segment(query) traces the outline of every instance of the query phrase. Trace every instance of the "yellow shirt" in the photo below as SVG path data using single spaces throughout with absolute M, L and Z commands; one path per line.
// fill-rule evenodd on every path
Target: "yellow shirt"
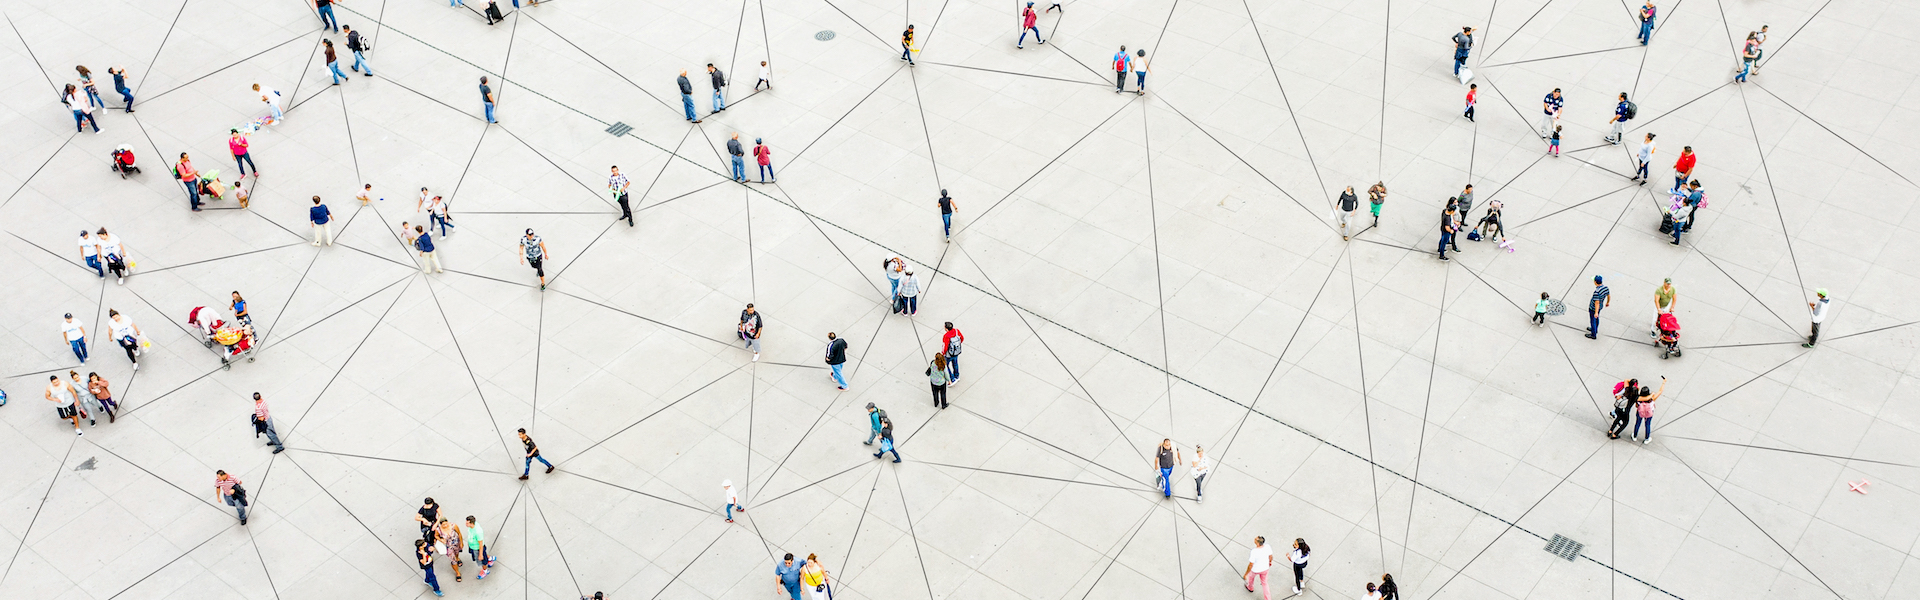
M 802 581 L 805 586 L 814 587 L 824 585 L 826 578 L 823 570 L 817 570 L 810 562 L 808 567 L 802 570 Z

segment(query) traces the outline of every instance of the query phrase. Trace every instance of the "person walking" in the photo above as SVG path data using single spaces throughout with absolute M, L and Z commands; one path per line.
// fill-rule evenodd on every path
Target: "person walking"
M 109 422 L 113 423 L 116 419 L 115 413 L 118 412 L 118 404 L 112 399 L 109 382 L 95 372 L 89 372 L 85 387 L 88 393 L 92 395 L 95 403 L 101 406 L 102 410 L 109 418 Z
M 951 321 L 943 323 L 944 331 L 942 338 L 942 349 L 941 354 L 945 356 L 948 369 L 948 383 L 957 383 L 960 372 L 959 367 L 959 358 L 962 352 L 962 347 L 965 337 L 963 333 L 955 327 Z
M 1350 239 L 1351 232 L 1349 231 L 1351 223 L 1358 206 L 1358 198 L 1351 186 L 1347 186 L 1338 198 L 1338 207 L 1336 213 L 1336 218 L 1343 241 Z
M 881 434 L 882 426 L 882 422 L 887 419 L 887 413 L 882 409 L 877 408 L 875 403 L 869 402 L 866 406 L 866 411 L 869 416 L 871 431 L 869 438 L 862 444 L 867 445 L 872 445 L 874 440 Z
M 795 564 L 794 554 L 790 553 L 785 553 L 782 564 L 776 566 L 776 582 L 789 596 L 791 600 L 802 600 L 800 588 L 801 568 L 805 566 L 806 560 L 801 560 L 799 565 Z
M 946 189 L 941 189 L 941 195 L 936 202 L 941 212 L 941 216 L 943 223 L 943 236 L 945 241 L 950 242 L 952 226 L 952 216 L 957 206 Z
M 318 195 L 312 197 L 313 206 L 309 208 L 310 214 L 310 222 L 314 232 L 314 238 L 311 245 L 317 247 L 323 244 L 329 246 L 333 245 L 332 223 L 333 218 L 328 207 L 322 201 Z
M 99 401 L 97 397 L 90 393 L 91 389 L 86 380 L 82 379 L 76 370 L 69 370 L 69 382 L 79 403 L 88 419 L 90 427 L 97 426 L 97 417 L 109 413 L 107 407 Z M 110 424 L 114 419 L 109 416 Z
M 929 377 L 932 393 L 933 407 L 943 409 L 947 407 L 947 394 L 950 381 L 947 375 L 947 360 L 944 354 L 936 354 L 924 373 Z
M 106 107 L 98 92 L 97 86 L 92 77 L 89 69 L 82 65 L 76 65 L 75 69 L 79 77 L 79 86 L 86 96 L 89 106 L 93 108 L 102 108 Z
M 84 365 L 89 356 L 86 338 L 88 334 L 84 325 L 76 321 L 72 313 L 65 313 L 61 328 L 63 338 L 82 365 Z
M 709 74 L 713 91 L 712 106 L 712 113 L 717 113 L 725 110 L 724 94 L 723 90 L 726 84 L 726 80 L 723 72 L 709 62 L 706 67 Z
M 1614 399 L 1613 420 L 1607 434 L 1609 439 L 1619 439 L 1621 433 L 1626 431 L 1636 400 L 1640 395 L 1640 387 L 1637 378 L 1631 378 L 1617 384 L 1614 389 Z
M 1268 581 L 1268 574 L 1273 562 L 1273 553 L 1271 548 L 1266 546 L 1264 536 L 1255 536 L 1254 545 L 1250 552 L 1247 566 L 1243 573 L 1246 591 L 1254 592 L 1254 581 L 1259 581 L 1264 600 L 1271 600 L 1271 593 Z
M 683 104 L 686 120 L 692 123 L 701 123 L 695 112 L 694 104 L 691 98 L 692 86 L 687 76 L 687 71 L 681 70 L 677 79 L 677 85 L 682 96 Z
M 487 576 L 495 561 L 485 540 L 485 535 L 483 530 L 477 523 L 476 517 L 470 515 L 465 518 L 465 524 L 463 528 L 465 544 L 470 558 L 480 566 L 476 579 L 483 580 Z
M 78 245 L 82 252 L 83 261 L 87 266 L 95 269 L 99 277 L 105 279 L 105 269 L 100 259 L 98 241 L 94 239 L 89 231 L 83 229 L 79 234 Z
M 1636 438 L 1644 445 L 1650 443 L 1654 414 L 1654 403 L 1663 395 L 1666 382 L 1666 377 L 1662 375 L 1660 388 L 1650 392 L 1646 386 L 1641 387 L 1639 397 L 1635 399 L 1636 405 L 1636 418 L 1631 437 Z
M 332 3 L 337 0 L 314 0 L 317 14 L 322 21 L 323 28 L 331 25 L 335 33 L 339 33 L 341 28 L 333 11 Z
M 771 161 L 771 152 L 769 147 L 765 145 L 762 138 L 756 138 L 754 147 L 752 151 L 758 165 L 760 184 L 775 182 Z
M 1171 476 L 1173 467 L 1181 461 L 1180 454 L 1169 439 L 1163 439 L 1161 444 L 1156 448 L 1155 457 L 1149 461 L 1157 470 L 1158 476 L 1157 484 L 1163 493 L 1163 498 L 1171 498 Z
M 144 336 L 135 323 L 129 318 L 115 309 L 109 309 L 109 315 L 108 326 L 110 339 L 122 347 L 132 364 L 135 371 L 139 368 L 140 341 Z
M 441 266 L 430 234 L 421 226 L 415 225 L 413 231 L 415 236 L 412 242 L 413 246 L 421 256 L 422 270 L 423 274 L 432 273 L 445 273 Z
M 256 179 L 259 175 L 257 167 L 250 157 L 249 148 L 250 143 L 246 133 L 242 133 L 238 128 L 230 129 L 229 147 L 242 177 L 246 175 L 247 167 L 253 167 Z
M 1465 109 L 1462 115 L 1471 122 L 1474 122 L 1475 109 L 1477 102 L 1477 84 L 1469 84 L 1469 88 L 1465 100 Z
M 1382 208 L 1387 196 L 1387 189 L 1384 185 L 1384 181 L 1379 181 L 1368 189 L 1371 213 L 1373 220 L 1373 226 L 1378 227 Z
M 1654 301 L 1656 312 L 1649 334 L 1657 342 L 1659 335 L 1659 314 L 1672 314 L 1677 301 L 1677 292 L 1671 282 L 1671 278 L 1665 278 L 1661 287 L 1657 288 L 1654 293 Z
M 1148 71 L 1148 62 L 1146 59 L 1146 51 L 1143 49 L 1136 49 L 1136 57 L 1132 64 L 1136 77 L 1136 95 L 1144 95 L 1144 84 Z
M 107 229 L 103 227 L 96 230 L 96 241 L 98 245 L 101 258 L 108 271 L 114 273 L 120 285 L 124 285 L 130 263 L 130 253 L 124 246 L 119 238 L 108 233 Z
M 1683 187 L 1691 177 L 1697 162 L 1697 156 L 1692 150 L 1691 146 L 1684 146 L 1682 151 L 1674 166 L 1674 173 L 1675 181 L 1668 193 L 1678 195 L 1683 193 Z
M 350 80 L 338 67 L 338 57 L 331 40 L 323 38 L 322 42 L 324 54 L 324 59 L 332 79 L 332 85 L 339 86 L 342 80 Z
M 1610 307 L 1610 290 L 1603 282 L 1603 276 L 1597 275 L 1593 279 L 1595 287 L 1589 303 L 1589 309 L 1590 325 L 1589 330 L 1585 337 L 1589 339 L 1597 339 L 1600 313 L 1605 308 Z
M 197 212 L 201 211 L 200 193 L 198 184 L 199 174 L 194 168 L 187 153 L 182 151 L 179 161 L 173 167 L 174 174 L 185 187 L 188 194 L 192 211 Z
M 1203 503 L 1203 485 L 1204 479 L 1210 472 L 1212 465 L 1211 459 L 1206 457 L 1202 447 L 1196 444 L 1195 449 L 1196 457 L 1190 464 L 1190 473 L 1195 485 L 1196 497 L 1196 503 Z
M 1562 135 L 1562 126 L 1556 125 L 1553 129 L 1549 143 L 1548 153 L 1556 158 L 1560 155 L 1560 151 Z
M 1391 574 L 1382 574 L 1382 581 L 1378 587 L 1381 600 L 1399 600 L 1397 586 Z
M 1304 589 L 1304 571 L 1307 566 L 1311 549 L 1303 538 L 1296 538 L 1291 550 L 1288 554 L 1288 558 L 1292 564 L 1295 581 L 1293 591 L 1295 595 L 1299 595 Z
M 616 165 L 611 167 L 611 174 L 608 181 L 608 189 L 615 199 L 621 211 L 621 215 L 615 218 L 616 222 L 623 219 L 628 221 L 630 228 L 634 226 L 633 216 L 629 202 L 629 194 L 630 182 L 628 178 L 622 174 Z
M 889 452 L 893 453 L 894 457 L 892 462 L 897 463 L 902 462 L 894 442 L 893 431 L 893 425 L 890 419 L 881 419 L 880 450 L 873 455 L 876 458 L 880 458 L 885 454 Z
M 771 85 L 770 81 L 771 73 L 767 61 L 761 61 L 758 80 L 755 85 L 754 90 L 759 91 L 761 85 L 765 85 L 767 90 L 771 90 Z
M 1548 292 L 1541 292 L 1540 297 L 1534 308 L 1534 314 L 1532 318 L 1532 323 L 1537 327 L 1542 327 L 1548 312 L 1551 308 L 1553 303 Z
M 273 88 L 254 83 L 250 88 L 257 93 L 263 103 L 268 104 L 269 114 L 268 124 L 276 124 L 284 120 L 284 114 L 280 106 L 281 94 Z
M 1629 181 L 1639 181 L 1644 186 L 1649 176 L 1648 169 L 1657 151 L 1657 144 L 1654 140 L 1656 135 L 1648 132 L 1636 155 L 1637 167 L 1636 174 Z
M 1760 52 L 1755 34 L 1750 34 L 1743 46 L 1740 54 L 1741 62 L 1741 67 L 1734 77 L 1734 81 L 1743 83 L 1747 81 L 1759 58 Z
M 426 539 L 418 539 L 414 541 L 416 559 L 424 574 L 424 581 L 436 596 L 444 596 L 438 582 L 434 568 L 434 561 L 433 550 Z
M 1438 248 L 1438 256 L 1441 261 L 1450 260 L 1446 255 L 1449 245 L 1453 243 L 1453 239 L 1457 228 L 1457 222 L 1453 203 L 1450 201 L 1444 210 L 1440 224 L 1440 238 Z
M 890 254 L 883 264 L 885 272 L 890 284 L 889 301 L 892 302 L 894 297 L 898 296 L 899 281 L 904 272 L 904 260 L 897 255 Z M 899 312 L 895 310 L 892 312 Z
M 83 412 L 79 404 L 79 392 L 69 383 L 56 375 L 50 375 L 50 382 L 44 392 L 44 397 L 56 405 L 56 413 L 60 418 L 69 420 L 73 425 L 77 436 L 83 435 L 79 422 Z
M 422 188 L 422 193 L 421 197 L 424 201 L 424 209 L 429 217 L 428 227 L 439 226 L 441 237 L 450 237 L 450 228 L 458 228 L 451 222 L 449 213 L 450 205 L 442 196 L 435 195 L 431 199 L 426 198 L 426 188 Z M 416 211 L 423 208 L 421 202 L 417 202 Z
M 1034 9 L 1034 2 L 1027 2 L 1025 6 L 1022 10 L 1022 25 L 1020 37 L 1016 43 L 1016 49 L 1023 49 L 1024 40 L 1030 30 L 1039 44 L 1044 44 L 1045 42 L 1037 28 L 1037 14 Z
M 433 539 L 433 548 L 447 557 L 454 572 L 456 582 L 463 581 L 461 570 L 463 563 L 460 558 L 463 537 L 458 527 L 445 517 L 441 515 L 430 533 Z
M 744 158 L 745 152 L 739 140 L 739 132 L 734 132 L 726 144 L 730 160 L 733 180 L 738 183 L 747 183 L 744 168 Z
M 267 438 L 267 444 L 274 447 L 273 454 L 284 452 L 285 448 L 279 437 L 277 430 L 272 420 L 267 405 L 259 392 L 253 393 L 254 408 L 251 420 L 255 431 L 256 439 L 263 433 Z
M 827 572 L 818 560 L 816 554 L 809 554 L 801 571 L 801 582 L 807 591 L 810 600 L 831 600 L 830 584 Z
M 913 50 L 912 47 L 915 25 L 909 24 L 902 34 L 901 40 L 901 44 L 903 51 L 901 59 L 909 62 L 910 67 L 914 65 L 914 61 L 912 55 Z
M 415 520 L 423 537 L 427 536 L 440 517 L 441 507 L 431 496 L 423 499 L 421 507 L 417 511 Z
M 1116 72 L 1116 87 L 1115 92 L 1120 93 L 1124 91 L 1124 84 L 1131 62 L 1131 58 L 1128 54 L 1125 46 L 1123 44 L 1113 58 L 1113 68 Z
M 1809 303 L 1811 322 L 1811 328 L 1807 343 L 1802 344 L 1802 348 L 1812 348 L 1816 346 L 1820 331 L 1820 326 L 1826 316 L 1830 300 L 1827 289 L 1821 288 L 1815 290 L 1817 301 Z
M 730 479 L 722 481 L 722 485 L 725 496 L 726 504 L 726 523 L 734 523 L 733 512 L 737 510 L 743 513 L 745 512 L 744 506 L 739 501 L 737 492 L 734 487 Z
M 839 390 L 845 392 L 848 388 L 848 384 L 842 373 L 842 367 L 846 361 L 847 343 L 844 339 L 839 339 L 834 332 L 829 332 L 827 336 L 828 342 L 825 353 L 825 361 L 831 369 L 831 379 L 835 381 Z
M 480 79 L 479 88 L 480 96 L 483 102 L 484 116 L 489 124 L 496 124 L 495 111 L 495 97 L 489 85 L 489 78 L 483 75 Z
M 531 266 L 535 271 L 540 283 L 540 290 L 545 291 L 547 283 L 543 265 L 549 254 L 542 238 L 534 233 L 533 228 L 525 229 L 525 234 L 519 241 L 521 252 L 521 262 Z
M 757 312 L 754 304 L 748 303 L 740 316 L 738 327 L 738 334 L 745 342 L 745 348 L 753 352 L 752 361 L 757 362 L 761 352 L 761 344 L 760 340 L 763 329 L 763 321 L 761 315 Z
M 1655 25 L 1656 11 L 1653 0 L 1646 0 L 1642 8 L 1638 12 L 1639 24 L 1639 32 L 1637 36 L 1641 45 L 1646 46 L 1649 42 Z
M 1555 88 L 1543 98 L 1543 113 L 1538 128 L 1540 137 L 1547 138 L 1554 126 L 1558 124 L 1564 103 L 1561 88 Z
M 1764 25 L 1757 31 L 1751 32 L 1749 36 L 1751 49 L 1751 52 L 1754 56 L 1752 63 L 1747 69 L 1747 75 L 1757 75 L 1760 64 L 1760 60 L 1764 55 L 1764 51 L 1762 47 L 1768 36 L 1769 25 Z
M 76 132 L 83 132 L 86 126 L 91 125 L 95 133 L 99 133 L 100 129 L 95 118 L 92 114 L 93 106 L 81 96 L 79 89 L 73 84 L 67 84 L 61 101 L 72 111 L 76 124 Z
M 917 315 L 918 297 L 922 290 L 921 282 L 910 267 L 905 269 L 900 279 L 901 283 L 898 291 L 899 299 L 897 304 L 898 312 L 910 316 Z
M 233 507 L 242 526 L 246 525 L 248 521 L 246 508 L 249 504 L 246 498 L 246 492 L 240 480 L 230 475 L 223 470 L 216 470 L 216 497 L 227 505 Z
M 133 106 L 135 99 L 131 89 L 126 85 L 126 72 L 124 68 L 116 66 L 107 71 L 113 78 L 116 92 L 123 96 L 124 107 L 126 113 L 131 113 L 135 112 Z
M 1606 143 L 1616 145 L 1623 139 L 1625 123 L 1636 116 L 1637 109 L 1633 103 L 1629 101 L 1627 93 L 1623 92 L 1619 94 L 1618 101 L 1613 116 L 1610 120 L 1611 130 L 1610 134 L 1602 138 Z
M 1452 40 L 1455 44 L 1453 73 L 1457 77 L 1460 71 L 1464 67 L 1473 45 L 1473 29 L 1469 27 L 1463 27 L 1461 32 L 1454 35 Z
M 346 43 L 348 50 L 352 52 L 355 61 L 349 66 L 354 72 L 359 72 L 368 77 L 373 76 L 370 64 L 365 61 L 363 53 L 370 50 L 370 46 L 360 33 L 350 27 L 341 27 L 346 33 Z
M 526 432 L 525 428 L 519 428 L 517 434 L 522 443 L 525 451 L 523 473 L 519 480 L 527 480 L 530 473 L 531 464 L 535 459 L 546 465 L 545 473 L 551 474 L 556 467 L 543 457 L 537 445 Z

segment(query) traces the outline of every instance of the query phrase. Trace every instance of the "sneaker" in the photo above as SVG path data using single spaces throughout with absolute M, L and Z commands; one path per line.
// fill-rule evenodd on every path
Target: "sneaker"
M 1651 437 L 1649 436 L 1641 441 L 1643 445 L 1650 443 L 1651 439 Z
M 865 445 L 869 445 L 869 446 L 873 445 L 873 442 L 871 441 L 866 441 L 862 443 Z
M 903 462 L 899 459 L 897 458 L 892 461 L 894 463 L 898 463 Z
M 1803 343 L 1800 347 L 1807 348 L 1811 348 L 1815 347 L 1814 344 L 1808 343 Z
M 548 466 L 545 472 L 550 474 L 556 468 L 552 465 Z
M 760 354 L 759 353 L 755 353 L 752 358 L 752 362 L 757 362 L 760 356 Z
M 243 518 L 241 519 L 240 520 L 240 524 L 244 526 L 247 525 L 248 521 L 247 519 Z
M 75 430 L 77 436 L 83 436 L 84 434 L 80 428 L 76 427 Z
M 872 456 L 876 458 L 877 458 L 881 457 L 883 453 L 876 453 Z M 76 433 L 80 430 L 76 429 Z
M 526 475 L 523 475 L 517 478 L 520 480 L 527 480 L 530 478 Z
M 274 454 L 279 454 L 285 450 L 285 446 L 278 446 L 271 452 Z

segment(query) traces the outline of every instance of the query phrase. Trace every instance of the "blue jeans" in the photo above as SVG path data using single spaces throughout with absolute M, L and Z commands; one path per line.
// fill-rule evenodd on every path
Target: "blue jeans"
M 1438 249 L 1440 257 L 1444 258 L 1448 248 L 1452 243 L 1454 233 L 1444 232 L 1441 233 Z
M 1675 246 L 1679 244 L 1683 233 L 1686 228 L 1686 223 L 1681 221 L 1676 220 L 1673 225 L 1673 230 L 1672 232 Z
M 917 313 L 917 296 L 911 297 L 902 297 L 901 300 L 905 314 L 912 315 Z
M 98 94 L 96 89 L 92 87 L 88 87 L 84 89 L 90 105 L 97 108 L 104 108 L 105 106 L 104 102 Z
M 226 504 L 235 508 L 239 519 L 245 520 L 247 518 L 245 505 L 241 504 L 239 500 L 233 496 L 229 495 L 224 497 L 224 501 Z
M 1636 178 L 1645 179 L 1649 177 L 1649 173 L 1648 170 L 1650 161 L 1639 161 L 1636 171 Z
M 247 167 L 252 166 L 257 173 L 257 167 L 251 159 L 249 153 L 244 153 L 235 156 L 236 163 L 239 167 L 240 175 L 245 176 Z
M 530 474 L 530 465 L 534 460 L 538 460 L 551 469 L 554 466 L 542 456 L 538 455 L 530 456 L 524 459 L 525 465 L 523 469 L 523 476 Z
M 76 132 L 84 131 L 84 125 L 91 125 L 93 129 L 97 134 L 100 130 L 94 117 L 89 113 L 79 110 L 72 110 L 76 123 Z
M 1469 57 L 1469 52 L 1463 50 L 1461 51 L 1457 51 L 1454 56 L 1454 66 L 1453 73 L 1457 76 L 1460 69 L 1464 66 L 1465 60 Z
M 732 514 L 736 505 L 731 503 L 726 505 L 726 517 L 728 521 L 732 521 L 733 517 Z
M 1135 73 L 1137 78 L 1136 85 L 1137 91 L 1144 91 L 1144 83 L 1147 73 L 1146 71 L 1136 71 Z
M 698 120 L 692 99 L 690 94 L 682 94 L 683 100 L 683 106 L 687 120 L 692 121 L 696 121 Z
M 85 256 L 85 261 L 88 266 L 95 268 L 100 277 L 104 277 L 104 267 L 97 255 Z
M 69 340 L 70 348 L 79 360 L 83 363 L 88 359 L 88 353 L 85 338 L 74 340 Z
M 899 279 L 889 278 L 890 286 L 889 299 L 898 296 Z
M 952 213 L 942 213 L 943 227 L 944 235 L 949 236 L 951 235 L 951 227 Z
M 1650 439 L 1653 419 L 1650 417 L 1641 417 L 1636 414 L 1636 421 L 1632 430 L 1632 435 L 1641 437 L 1644 439 Z M 1644 426 L 1645 434 L 1641 433 Z
M 429 232 L 436 224 L 440 229 L 441 236 L 444 238 L 448 235 L 447 228 L 452 226 L 451 222 L 437 213 L 430 213 Z
M 957 381 L 959 374 L 959 355 L 947 355 L 948 371 L 948 376 L 950 381 Z
M 842 369 L 845 363 L 839 363 L 830 365 L 833 379 L 837 382 L 839 388 L 843 389 L 847 389 L 847 383 L 842 373 Z
M 744 166 L 743 157 L 739 155 L 732 155 L 731 159 L 732 176 L 735 181 L 746 181 Z
M 770 164 L 761 164 L 759 167 L 759 172 L 761 181 L 764 182 L 771 180 L 773 177 L 773 171 Z
M 881 439 L 881 446 L 880 451 L 873 456 L 880 457 L 887 453 L 891 452 L 896 462 L 901 459 L 893 442 L 890 438 L 882 438 Z
M 715 89 L 713 92 L 713 111 L 717 112 L 725 109 L 725 104 L 723 94 L 723 90 Z
M 1171 475 L 1173 468 L 1160 468 L 1159 471 L 1162 485 L 1163 497 L 1171 497 Z
M 441 589 L 438 583 L 435 571 L 431 565 L 423 567 L 424 576 L 424 580 L 431 588 L 435 593 L 440 593 Z
M 902 45 L 903 51 L 902 58 L 907 61 L 911 64 L 913 64 L 913 60 L 911 54 L 911 48 L 907 44 L 903 43 Z
M 323 22 L 323 26 L 330 25 L 335 33 L 339 33 L 340 29 L 337 19 L 334 14 L 332 5 L 330 4 L 317 7 L 318 13 Z
M 333 83 L 338 84 L 341 79 L 345 79 L 347 77 L 338 67 L 337 61 L 327 63 L 327 65 L 333 78 Z
M 483 101 L 485 116 L 488 123 L 497 123 L 495 116 L 495 106 L 493 102 L 487 102 Z
M 270 419 L 265 423 L 264 432 L 268 439 L 269 443 L 277 447 L 284 447 L 278 436 L 272 421 Z
M 354 58 L 354 62 L 351 68 L 356 71 L 363 71 L 370 75 L 371 71 L 370 65 L 364 59 L 363 53 L 360 51 L 353 51 Z
M 1641 23 L 1640 30 L 1638 37 L 1642 46 L 1649 43 L 1654 24 L 1653 20 L 1646 20 Z
M 1589 311 L 1590 321 L 1590 325 L 1588 335 L 1590 337 L 1597 337 L 1597 333 L 1600 320 L 1599 319 L 1599 311 Z
M 134 97 L 131 90 L 129 88 L 121 87 L 115 90 L 122 95 L 127 110 L 130 112 L 134 103 Z
M 274 121 L 278 121 L 284 119 L 284 114 L 278 103 L 269 103 L 270 115 Z
M 1735 81 L 1743 82 L 1747 81 L 1748 74 L 1749 74 L 1755 61 L 1743 60 L 1743 69 L 1735 76 Z
M 200 204 L 200 196 L 198 192 L 196 181 L 181 180 L 186 189 L 190 200 L 191 207 L 195 210 L 199 210 Z
M 1044 43 L 1040 33 L 1036 27 L 1029 27 L 1029 28 L 1022 30 L 1022 34 L 1020 38 L 1017 42 L 1017 46 L 1023 45 L 1025 37 L 1030 30 L 1038 42 Z

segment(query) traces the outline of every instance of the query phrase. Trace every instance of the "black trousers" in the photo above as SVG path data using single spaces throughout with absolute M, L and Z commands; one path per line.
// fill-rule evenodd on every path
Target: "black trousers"
M 931 385 L 933 401 L 933 406 L 944 408 L 947 404 L 947 385 Z
M 1627 429 L 1629 418 L 1629 411 L 1624 408 L 1615 408 L 1613 417 L 1614 419 L 1609 431 L 1610 438 L 1618 438 L 1620 433 Z
M 617 196 L 617 201 L 622 213 L 621 218 L 629 221 L 630 228 L 633 225 L 633 216 L 629 204 L 629 196 L 627 192 L 622 192 Z

